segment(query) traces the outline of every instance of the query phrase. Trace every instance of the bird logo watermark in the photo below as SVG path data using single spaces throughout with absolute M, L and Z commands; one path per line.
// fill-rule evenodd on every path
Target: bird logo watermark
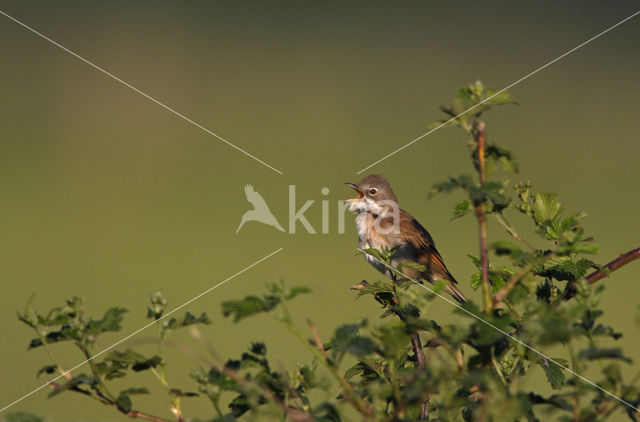
M 245 192 L 247 200 L 253 205 L 254 209 L 246 211 L 243 215 L 239 226 L 236 231 L 236 235 L 247 221 L 255 221 L 272 226 L 281 231 L 285 231 L 271 211 L 263 197 L 254 189 L 252 185 L 245 185 Z
M 392 200 L 386 201 L 372 201 L 368 194 L 357 191 L 357 197 L 350 199 L 337 201 L 337 206 L 331 208 L 329 200 L 325 199 L 320 200 L 321 211 L 320 234 L 329 234 L 332 210 L 337 210 L 337 234 L 345 234 L 345 214 L 347 210 L 359 215 L 374 208 L 378 217 L 374 223 L 376 230 L 383 234 L 398 233 L 399 209 L 396 202 Z M 254 207 L 243 214 L 239 225 L 236 230 L 236 234 L 249 222 L 258 222 L 271 226 L 280 231 L 295 234 L 298 226 L 302 226 L 308 234 L 317 234 L 318 232 L 305 214 L 312 208 L 316 200 L 307 200 L 300 205 L 296 203 L 296 185 L 289 185 L 288 194 L 288 225 L 287 230 L 282 226 L 267 204 L 266 199 L 249 183 L 244 189 L 247 201 Z M 329 188 L 323 187 L 320 191 L 321 195 L 326 196 L 330 193 Z

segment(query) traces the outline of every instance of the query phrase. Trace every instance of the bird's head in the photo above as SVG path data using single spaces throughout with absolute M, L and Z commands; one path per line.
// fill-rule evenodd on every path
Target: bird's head
M 345 183 L 356 191 L 356 197 L 346 200 L 349 204 L 349 210 L 352 212 L 369 212 L 376 215 L 380 215 L 394 206 L 397 207 L 397 199 L 388 181 L 382 175 L 369 175 L 360 182 L 356 184 L 350 183 Z

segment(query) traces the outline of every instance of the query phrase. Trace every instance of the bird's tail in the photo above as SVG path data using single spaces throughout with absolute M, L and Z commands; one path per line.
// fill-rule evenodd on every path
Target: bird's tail
M 463 303 L 467 301 L 467 299 L 463 294 L 457 287 L 453 282 L 449 282 L 444 288 L 443 290 L 450 294 L 455 300 L 461 303 Z

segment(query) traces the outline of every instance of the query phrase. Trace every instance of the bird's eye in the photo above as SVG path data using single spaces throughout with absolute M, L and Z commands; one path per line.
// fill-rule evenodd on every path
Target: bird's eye
M 372 188 L 370 189 L 369 190 L 369 194 L 372 195 L 376 195 L 378 191 L 376 190 L 378 189 Z

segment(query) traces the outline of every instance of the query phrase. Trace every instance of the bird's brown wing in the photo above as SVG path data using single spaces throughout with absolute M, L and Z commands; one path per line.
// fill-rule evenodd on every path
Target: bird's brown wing
M 402 210 L 400 211 L 400 230 L 402 237 L 411 243 L 418 253 L 419 257 L 417 263 L 427 268 L 431 281 L 442 279 L 457 283 L 446 267 L 441 256 L 435 247 L 434 241 L 426 229 L 416 220 L 409 214 Z

